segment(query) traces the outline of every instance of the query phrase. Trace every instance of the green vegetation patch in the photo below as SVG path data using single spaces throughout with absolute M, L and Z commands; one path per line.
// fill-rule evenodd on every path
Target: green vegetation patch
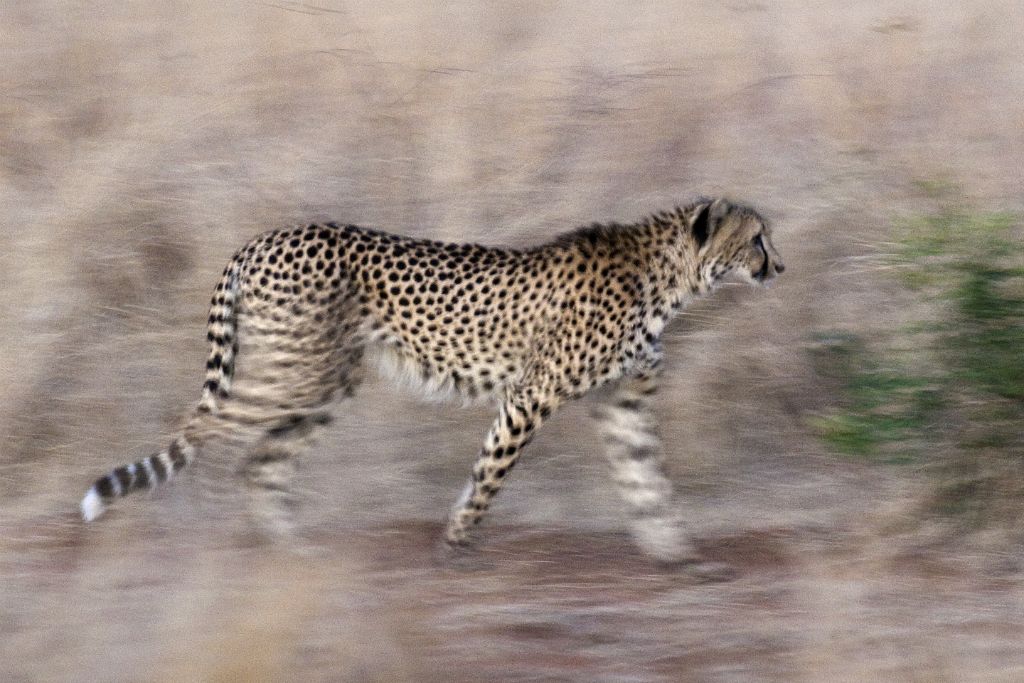
M 935 315 L 869 343 L 853 335 L 833 334 L 820 337 L 816 345 L 821 371 L 839 387 L 838 408 L 811 420 L 820 437 L 837 453 L 883 462 L 922 462 L 939 465 L 942 481 L 934 508 L 949 513 L 986 510 L 988 501 L 1024 494 L 1024 255 L 1019 218 L 1007 213 L 975 213 L 949 206 L 934 213 L 897 222 L 893 252 L 885 258 L 905 287 L 932 302 Z
M 832 375 L 841 388 L 843 407 L 826 415 L 813 418 L 811 422 L 825 442 L 838 453 L 891 463 L 913 462 L 927 444 L 939 412 L 943 405 L 941 380 L 914 373 L 901 364 L 880 365 L 870 354 L 862 340 L 851 335 L 821 340 L 820 367 L 824 373 Z

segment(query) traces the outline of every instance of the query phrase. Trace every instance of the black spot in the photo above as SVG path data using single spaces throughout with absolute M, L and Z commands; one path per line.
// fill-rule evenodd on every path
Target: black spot
M 639 461 L 644 461 L 656 456 L 658 453 L 657 449 L 647 446 L 642 447 L 635 447 L 630 450 L 629 456 L 632 460 Z
M 112 481 L 109 476 L 104 476 L 96 481 L 94 486 L 98 494 L 105 499 L 111 499 L 114 495 L 114 491 Z
M 160 458 L 155 456 L 148 459 L 153 469 L 157 482 L 166 481 L 167 477 L 167 473 L 164 464 Z
M 141 461 L 135 465 L 136 487 L 139 488 L 144 488 L 150 485 L 148 472 Z
M 171 445 L 168 451 L 168 454 L 172 464 L 173 471 L 177 472 L 183 468 L 187 461 L 176 440 Z
M 128 492 L 132 481 L 132 475 L 128 470 L 127 466 L 122 466 L 117 468 L 113 471 L 113 475 L 117 478 L 122 492 Z
M 301 427 L 305 421 L 304 416 L 293 415 L 281 424 L 267 430 L 267 436 L 271 438 L 281 438 Z

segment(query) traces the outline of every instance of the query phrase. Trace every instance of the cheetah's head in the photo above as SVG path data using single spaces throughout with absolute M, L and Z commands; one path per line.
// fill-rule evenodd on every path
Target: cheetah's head
M 698 263 L 705 280 L 711 285 L 732 272 L 752 283 L 764 285 L 786 269 L 780 255 L 772 243 L 770 225 L 755 211 L 747 207 L 733 204 L 724 199 L 697 202 L 692 215 L 691 230 L 698 247 Z

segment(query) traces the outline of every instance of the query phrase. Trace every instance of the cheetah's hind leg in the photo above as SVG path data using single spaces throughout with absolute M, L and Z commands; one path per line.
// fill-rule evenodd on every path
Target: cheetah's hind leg
M 309 450 L 315 442 L 316 433 L 331 421 L 329 406 L 339 394 L 345 397 L 352 395 L 362 379 L 362 345 L 347 324 L 338 329 L 324 331 L 320 338 L 308 341 L 291 357 L 276 346 L 271 353 L 254 353 L 255 368 L 273 367 L 276 371 L 262 377 L 255 372 L 247 376 L 241 370 L 235 395 L 243 399 L 248 395 L 259 413 L 272 412 L 276 417 L 273 423 L 261 418 L 262 423 L 272 425 L 246 454 L 239 471 L 244 482 L 249 529 L 264 540 L 289 539 L 294 535 L 296 511 L 299 499 L 292 485 L 302 453 Z
M 307 415 L 296 415 L 287 419 L 280 425 L 268 430 L 245 457 L 241 470 L 246 490 L 245 494 L 251 530 L 263 539 L 290 538 L 294 531 L 294 513 L 297 502 L 292 486 L 292 481 L 297 470 L 298 458 L 314 444 L 314 433 L 318 427 L 329 423 L 331 419 L 327 412 L 314 412 Z

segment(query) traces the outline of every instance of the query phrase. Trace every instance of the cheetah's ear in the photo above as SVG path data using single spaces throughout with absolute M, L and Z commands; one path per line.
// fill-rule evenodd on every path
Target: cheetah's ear
M 707 242 L 711 231 L 710 220 L 710 211 L 713 203 L 706 203 L 700 209 L 691 226 L 692 233 L 696 241 L 699 249 Z
M 709 211 L 710 211 L 709 218 L 711 224 L 716 225 L 732 211 L 734 207 L 727 199 L 721 197 L 716 199 L 711 203 Z

